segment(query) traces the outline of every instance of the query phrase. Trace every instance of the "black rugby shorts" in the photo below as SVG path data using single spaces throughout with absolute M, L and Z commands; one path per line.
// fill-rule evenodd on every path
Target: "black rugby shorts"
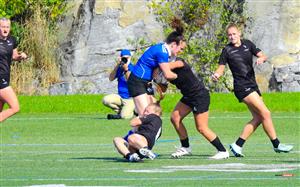
M 151 131 L 147 132 L 143 131 L 137 131 L 136 133 L 141 135 L 145 137 L 148 143 L 148 148 L 151 150 L 155 144 L 156 140 L 157 140 L 156 137 L 160 138 L 159 137 L 161 136 L 161 127 L 160 130 L 156 131 L 158 132 L 156 134 L 155 131 Z M 159 132 L 160 134 L 158 134 Z
M 180 101 L 191 108 L 194 114 L 198 114 L 206 112 L 209 110 L 210 100 L 210 96 L 208 90 L 204 89 L 203 89 L 195 96 L 191 97 L 187 97 L 183 96 Z
M 10 82 L 10 76 L 8 75 L 0 75 L 0 89 L 3 89 L 9 86 Z
M 136 76 L 132 73 L 131 73 L 127 82 L 129 93 L 131 97 L 135 97 L 144 94 L 153 95 L 153 90 L 151 84 L 149 84 L 150 81 L 142 79 Z
M 236 97 L 239 101 L 239 102 L 243 102 L 243 99 L 253 92 L 257 92 L 259 96 L 260 95 L 261 97 L 261 93 L 258 87 L 248 87 L 250 88 L 246 88 L 242 90 L 234 91 L 234 93 Z

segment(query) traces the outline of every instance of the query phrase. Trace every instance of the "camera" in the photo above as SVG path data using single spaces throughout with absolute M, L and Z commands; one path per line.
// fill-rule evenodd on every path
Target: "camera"
M 127 63 L 128 62 L 128 58 L 126 57 L 122 57 L 121 60 L 121 65 L 123 65 Z

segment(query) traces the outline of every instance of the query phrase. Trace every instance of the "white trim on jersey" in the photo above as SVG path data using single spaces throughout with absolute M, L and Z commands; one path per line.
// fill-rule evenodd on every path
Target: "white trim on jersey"
M 163 49 L 162 51 L 168 53 L 168 56 L 171 56 L 171 49 L 169 49 L 169 46 L 165 43 L 162 45 Z M 164 50 L 165 49 L 167 50 Z
M 143 78 L 145 73 L 145 70 L 142 64 L 140 64 L 141 69 L 142 67 L 143 72 L 141 78 Z
M 156 142 L 161 135 L 162 128 L 160 127 L 155 137 L 155 140 Z

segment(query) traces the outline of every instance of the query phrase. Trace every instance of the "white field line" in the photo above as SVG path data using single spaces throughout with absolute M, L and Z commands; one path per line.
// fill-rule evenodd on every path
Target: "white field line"
M 182 180 L 189 181 L 197 181 L 204 180 L 202 181 L 213 180 L 211 181 L 218 180 L 234 180 L 232 181 L 240 180 L 244 181 L 263 180 L 288 180 L 284 177 L 275 177 L 277 176 L 271 177 L 240 177 L 242 178 L 234 177 L 216 177 L 209 176 L 205 177 L 150 177 L 148 178 L 144 177 L 122 178 L 113 177 L 109 178 L 110 177 L 104 178 L 106 177 L 100 178 L 32 178 L 28 179 L 16 178 L 0 179 L 0 181 L 150 181 L 148 180 L 155 181 L 184 181 Z M 299 177 L 295 177 L 296 179 L 300 179 Z
M 8 121 L 31 121 L 48 120 L 85 120 L 88 118 L 92 118 L 90 117 L 30 117 L 26 118 L 22 117 L 18 118 L 19 117 L 15 117 L 13 118 L 9 118 Z M 211 116 L 208 118 L 213 119 L 248 119 L 252 117 L 250 116 Z M 300 119 L 300 116 L 292 115 L 294 116 L 272 116 L 272 118 L 279 119 Z M 169 119 L 169 117 L 164 116 L 161 118 L 165 119 Z M 193 119 L 192 115 L 185 118 Z
M 63 184 L 46 184 L 42 185 L 38 185 L 24 186 L 27 187 L 72 187 L 72 186 L 67 186 Z M 80 186 L 83 187 L 128 187 L 126 186 Z M 74 185 L 73 187 L 76 187 Z
M 78 148 L 82 147 L 87 148 L 85 147 L 90 147 L 90 148 L 94 147 L 100 150 L 107 149 L 111 149 L 113 148 L 113 144 L 103 143 L 105 144 L 0 144 L 0 147 L 4 148 L 15 147 L 78 147 Z M 158 147 L 166 146 L 170 146 L 169 142 L 170 143 L 179 143 L 179 141 L 178 139 L 174 139 L 170 140 L 163 139 L 156 142 L 160 145 Z M 192 146 L 195 150 L 203 148 L 203 146 L 210 145 L 206 142 L 201 141 L 203 140 L 191 138 L 191 142 L 198 141 L 198 140 L 202 142 L 196 142 L 195 145 Z M 251 144 L 247 145 L 247 149 L 249 147 L 253 148 L 253 147 L 257 148 L 258 146 L 262 148 L 267 147 L 271 149 L 267 149 L 271 151 L 272 151 L 271 146 L 269 143 L 263 143 L 259 144 Z M 296 143 L 294 143 L 284 142 L 290 145 L 296 145 Z M 295 153 L 299 153 L 300 151 L 295 151 L 297 150 L 291 152 Z M 227 145 L 225 141 L 224 145 Z M 265 152 L 270 152 L 268 151 L 262 151 Z
M 77 156 L 76 158 L 72 159 L 69 158 L 63 159 L 61 157 L 58 159 L 39 159 L 41 160 L 35 159 L 21 159 L 23 158 L 15 159 L 7 159 L 2 157 L 0 160 L 0 162 L 51 162 L 55 160 L 55 161 L 62 162 L 72 162 L 76 161 L 77 162 L 81 161 L 88 162 L 95 160 L 99 161 L 100 162 L 107 162 L 107 160 L 101 158 L 104 156 L 98 155 L 100 156 L 94 155 L 92 156 L 86 156 L 87 158 Z M 281 161 L 283 160 L 287 162 L 293 162 L 297 161 L 299 162 L 300 160 L 296 158 L 284 159 L 278 159 L 274 157 L 257 159 L 255 158 L 245 158 L 245 157 L 238 160 L 241 161 Z M 207 157 L 199 157 L 199 159 L 204 160 L 208 160 L 212 161 Z M 117 155 L 114 157 L 110 157 L 113 159 L 121 159 L 122 157 Z M 233 157 L 228 159 L 236 160 L 239 158 L 237 158 L 236 158 Z M 170 158 L 168 159 L 173 160 L 175 160 L 174 159 Z M 188 160 L 188 158 L 185 158 L 185 160 Z M 176 159 L 177 160 L 182 160 L 180 159 Z
M 198 171 L 219 172 L 256 172 L 254 173 L 261 172 L 284 172 L 294 170 L 296 170 L 300 168 L 300 164 L 254 164 L 232 163 L 227 163 L 225 164 L 217 164 L 199 165 L 195 165 L 173 166 L 162 166 L 161 168 L 149 169 L 124 170 L 124 172 L 135 173 L 169 173 L 181 171 Z
M 88 150 L 84 151 L 80 150 L 64 151 L 58 151 L 40 150 L 35 150 L 31 151 L 25 150 L 15 151 L 5 150 L 1 150 L 0 153 L 5 154 L 21 154 L 19 153 L 26 154 L 35 154 L 39 155 L 48 154 L 78 154 L 91 153 L 92 151 L 93 155 L 95 153 L 100 153 L 98 154 L 104 153 L 108 153 L 117 152 L 112 149 L 113 150 L 106 150 L 101 149 L 97 150 Z M 272 151 L 255 151 L 255 153 L 266 153 L 264 154 L 272 153 Z M 292 151 L 288 154 L 299 154 L 300 152 L 300 151 Z M 201 153 L 197 152 L 196 156 L 197 155 L 201 156 L 201 154 L 207 154 L 207 153 L 202 151 Z M 169 154 L 164 151 L 163 150 L 164 154 Z M 173 152 L 169 152 L 171 156 L 171 154 Z
M 112 167 L 106 168 L 92 168 L 88 167 L 82 168 L 84 167 L 78 168 L 73 168 L 75 167 L 69 168 L 56 168 L 58 167 L 53 168 L 47 167 L 49 168 L 36 168 L 33 170 L 38 171 L 76 171 L 74 170 L 79 171 L 84 171 L 82 170 L 87 171 L 112 171 L 117 170 L 119 171 L 123 168 L 117 167 L 119 168 L 110 168 Z M 17 171 L 15 170 L 24 171 L 32 171 L 32 168 L 29 168 L 27 169 L 23 167 L 8 167 L 7 171 L 8 170 L 12 170 Z

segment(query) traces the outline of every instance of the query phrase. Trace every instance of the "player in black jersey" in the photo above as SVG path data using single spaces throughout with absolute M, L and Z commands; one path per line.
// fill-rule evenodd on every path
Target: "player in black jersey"
M 10 36 L 10 29 L 11 23 L 9 19 L 5 18 L 0 18 L 0 122 L 2 122 L 9 117 L 13 115 L 17 112 L 19 111 L 19 103 L 15 93 L 11 87 L 9 86 L 10 80 L 10 67 L 12 60 L 18 60 L 16 61 L 22 60 L 27 58 L 26 54 L 22 52 L 18 52 L 17 48 L 17 44 L 15 38 L 12 36 Z M 9 107 L 8 109 L 4 110 L 3 109 L 5 103 L 7 103 Z
M 226 150 L 221 142 L 217 136 L 208 126 L 209 109 L 210 101 L 210 96 L 208 91 L 205 87 L 202 80 L 198 79 L 193 73 L 191 68 L 183 59 L 177 58 L 175 62 L 170 62 L 170 67 L 173 72 L 177 74 L 177 79 L 170 81 L 170 83 L 174 84 L 181 92 L 183 96 L 174 109 L 171 115 L 171 121 L 180 139 L 181 143 L 181 147 L 176 150 L 171 156 L 174 158 L 178 158 L 182 156 L 191 154 L 191 149 L 189 143 L 188 134 L 186 129 L 182 121 L 190 112 L 193 112 L 195 122 L 198 132 L 202 134 L 218 151 L 216 155 L 209 158 L 212 159 L 224 159 L 229 158 L 229 154 Z
M 257 56 L 256 64 L 262 64 L 267 58 L 259 48 L 257 48 L 250 40 L 241 39 L 241 33 L 235 24 L 230 24 L 226 29 L 228 38 L 230 42 L 223 50 L 219 61 L 219 65 L 212 77 L 213 81 L 218 81 L 223 74 L 225 69 L 225 65 L 228 64 L 233 76 L 234 82 L 234 93 L 238 100 L 245 103 L 250 111 L 253 117 L 246 125 L 240 136 L 235 143 L 230 145 L 231 150 L 236 157 L 240 157 L 244 156 L 242 153 L 242 147 L 245 142 L 262 122 L 264 130 L 272 142 L 275 152 L 289 152 L 294 146 L 281 144 L 277 137 L 273 124 L 270 112 L 264 103 L 257 85 L 253 65 L 253 55 Z
M 162 121 L 160 117 L 162 112 L 161 108 L 158 104 L 152 103 L 145 108 L 142 116 L 137 117 L 132 119 L 130 122 L 131 127 L 134 129 L 132 133 L 125 137 L 126 138 L 118 137 L 114 138 L 113 142 L 119 153 L 123 155 L 128 161 L 132 162 L 136 162 L 140 161 L 144 156 L 153 160 L 156 156 L 151 150 L 157 140 L 161 135 L 162 129 Z

